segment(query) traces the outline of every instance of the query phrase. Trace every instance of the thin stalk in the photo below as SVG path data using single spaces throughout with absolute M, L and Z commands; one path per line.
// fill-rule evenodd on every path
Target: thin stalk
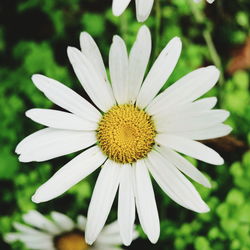
M 160 0 L 155 0 L 155 42 L 154 57 L 156 58 L 159 52 L 160 46 L 160 36 L 161 20 L 162 17 L 161 10 Z
M 128 22 L 126 13 L 123 13 L 120 18 L 120 31 L 122 36 L 125 41 L 127 40 L 128 28 Z
M 207 26 L 205 25 L 206 28 L 202 33 L 203 36 L 209 51 L 211 59 L 216 67 L 220 70 L 221 74 L 220 75 L 219 83 L 221 86 L 224 82 L 224 77 L 222 63 L 214 44 L 211 33 Z M 203 13 L 199 9 L 193 2 L 193 0 L 188 0 L 190 7 L 196 21 L 201 24 L 205 24 L 205 18 Z

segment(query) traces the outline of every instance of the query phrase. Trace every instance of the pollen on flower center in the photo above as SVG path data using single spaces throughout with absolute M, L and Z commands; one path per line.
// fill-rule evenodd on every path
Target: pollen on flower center
M 154 124 L 150 116 L 144 111 L 140 109 L 133 105 L 119 105 L 113 107 L 105 114 L 103 116 L 99 124 L 97 132 L 97 137 L 100 146 L 103 152 L 111 159 L 119 163 L 131 163 L 143 158 L 150 152 L 154 144 L 154 139 L 156 134 Z
M 55 248 L 58 250 L 86 250 L 90 247 L 86 244 L 84 237 L 83 236 L 83 232 L 81 232 L 77 230 L 77 231 L 70 232 L 56 237 L 55 240 Z

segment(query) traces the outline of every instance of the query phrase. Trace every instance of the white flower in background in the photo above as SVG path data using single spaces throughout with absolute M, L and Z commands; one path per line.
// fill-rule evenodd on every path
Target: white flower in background
M 154 0 L 136 0 L 135 2 L 136 8 L 136 12 L 137 20 L 140 22 L 144 22 L 148 17 L 149 16 L 153 6 Z M 120 16 L 125 10 L 128 6 L 131 1 L 132 0 L 113 0 L 112 8 L 114 16 Z M 210 4 L 214 2 L 214 0 L 207 0 L 208 4 L 209 2 Z M 202 0 L 195 0 L 193 1 L 197 3 L 201 1 Z
M 23 216 L 23 220 L 27 225 L 16 222 L 13 225 L 17 232 L 12 233 L 8 233 L 4 236 L 4 240 L 8 243 L 12 243 L 16 241 L 23 242 L 28 249 L 45 250 L 81 250 L 122 250 L 118 246 L 122 244 L 119 232 L 119 227 L 117 221 L 105 226 L 93 246 L 88 246 L 84 238 L 84 233 L 86 225 L 86 219 L 84 216 L 78 215 L 76 224 L 70 217 L 58 212 L 51 212 L 51 219 L 47 218 L 37 211 L 34 210 L 29 212 Z M 133 231 L 133 238 L 137 237 L 136 231 Z
M 195 140 L 203 140 L 223 136 L 232 131 L 230 127 L 221 123 L 230 115 L 226 110 L 212 110 L 216 103 L 216 98 L 212 97 L 196 100 L 211 89 L 216 83 L 219 77 L 219 71 L 213 66 L 205 67 L 194 71 L 183 77 L 160 94 L 158 94 L 164 84 L 174 69 L 180 55 L 182 46 L 179 38 L 173 38 L 162 51 L 144 80 L 144 78 L 151 51 L 151 40 L 150 31 L 146 26 L 142 26 L 138 33 L 137 38 L 128 56 L 124 41 L 118 36 L 114 36 L 109 56 L 109 66 L 112 85 L 109 82 L 100 52 L 96 44 L 89 34 L 83 32 L 80 39 L 82 52 L 73 47 L 68 47 L 68 55 L 75 72 L 84 88 L 97 107 L 97 109 L 80 96 L 63 84 L 42 75 L 34 75 L 32 79 L 34 83 L 49 99 L 69 112 L 43 109 L 31 109 L 25 114 L 35 121 L 48 127 L 37 132 L 27 137 L 17 146 L 16 151 L 20 155 L 19 160 L 23 162 L 44 161 L 84 149 L 87 149 L 69 162 L 36 191 L 32 199 L 36 203 L 48 201 L 60 195 L 101 166 L 101 170 L 94 189 L 87 216 L 86 241 L 90 244 L 94 242 L 105 223 L 118 189 L 118 218 L 123 244 L 129 245 L 132 239 L 136 206 L 140 222 L 144 231 L 153 243 L 158 240 L 160 229 L 157 207 L 149 173 L 153 176 L 156 181 L 169 197 L 184 207 L 197 212 L 206 212 L 210 210 L 191 183 L 184 174 L 206 187 L 210 187 L 208 180 L 200 171 L 176 151 L 214 165 L 223 164 L 223 159 L 215 151 Z

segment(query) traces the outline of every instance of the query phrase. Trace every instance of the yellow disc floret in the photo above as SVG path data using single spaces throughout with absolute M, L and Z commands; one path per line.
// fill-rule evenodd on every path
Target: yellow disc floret
M 143 158 L 150 152 L 154 144 L 154 139 L 156 134 L 154 124 L 150 116 L 144 111 L 140 109 L 133 105 L 119 105 L 113 107 L 105 114 L 103 116 L 99 124 L 97 132 L 97 137 L 100 146 L 103 152 L 111 159 L 119 163 L 131 163 Z
M 76 232 L 71 232 L 63 234 L 64 235 L 58 236 L 55 240 L 55 248 L 58 250 L 85 250 L 89 249 L 89 246 L 87 245 L 83 236 L 84 233 L 82 232 L 74 231 Z

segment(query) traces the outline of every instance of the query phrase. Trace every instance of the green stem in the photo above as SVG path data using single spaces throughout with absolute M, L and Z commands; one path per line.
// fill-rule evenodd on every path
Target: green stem
M 224 82 L 224 78 L 223 69 L 222 63 L 214 44 L 211 33 L 206 25 L 205 25 L 206 29 L 202 33 L 207 46 L 210 54 L 211 59 L 216 67 L 220 70 L 220 73 L 221 71 L 219 82 L 221 86 Z M 190 7 L 196 21 L 201 24 L 205 24 L 205 19 L 203 12 L 193 3 L 193 0 L 188 0 L 189 2 Z
M 128 24 L 127 16 L 126 13 L 123 13 L 120 18 L 120 31 L 122 36 L 125 41 L 127 40 Z
M 220 76 L 219 83 L 221 86 L 224 82 L 224 77 L 222 64 L 219 56 L 217 52 L 214 44 L 212 39 L 211 32 L 210 32 L 206 30 L 203 32 L 203 36 L 205 40 L 210 53 L 211 58 L 215 65 L 221 72 Z
M 155 42 L 154 57 L 158 57 L 157 56 L 159 52 L 160 46 L 160 36 L 161 20 L 162 16 L 161 11 L 160 0 L 155 0 Z

